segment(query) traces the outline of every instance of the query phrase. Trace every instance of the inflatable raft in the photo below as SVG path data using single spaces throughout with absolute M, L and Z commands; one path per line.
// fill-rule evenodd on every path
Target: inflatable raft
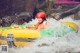
M 5 30 L 0 33 L 0 44 L 7 44 L 12 47 L 13 46 L 22 47 L 20 46 L 25 46 L 29 44 L 35 40 L 36 39 L 41 37 L 39 32 L 36 30 L 30 30 L 20 29 L 14 30 L 16 29 L 8 29 L 10 30 Z
M 31 30 L 31 29 L 29 29 L 30 27 L 29 28 L 26 28 L 27 25 L 20 25 L 15 27 L 13 26 L 13 27 L 11 26 L 11 27 L 2 27 L 0 28 L 0 44 L 7 44 L 12 47 L 12 46 L 22 47 L 22 46 L 25 46 L 30 44 L 35 41 L 34 40 L 41 37 L 41 35 L 47 35 L 48 34 L 49 37 L 50 31 L 48 31 L 47 32 L 45 30 L 40 30 L 38 31 L 38 30 Z M 78 31 L 78 26 L 75 23 L 72 22 L 62 22 L 67 25 L 68 27 L 71 27 L 71 29 L 73 29 L 73 31 Z M 53 31 L 51 33 L 53 33 Z M 44 34 L 45 32 L 46 34 Z M 31 26 L 31 25 L 28 25 Z M 50 30 L 51 30 L 51 29 Z M 54 30 L 55 31 L 55 30 Z
M 72 28 L 77 32 L 78 32 L 78 25 L 72 22 L 64 22 L 64 24 L 65 24 Z

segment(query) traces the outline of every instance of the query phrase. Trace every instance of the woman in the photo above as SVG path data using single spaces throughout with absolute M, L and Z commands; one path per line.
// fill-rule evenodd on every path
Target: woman
M 38 18 L 38 22 L 35 26 L 34 29 L 39 30 L 45 29 L 47 24 L 46 15 L 44 12 L 38 12 L 36 15 L 37 20 Z

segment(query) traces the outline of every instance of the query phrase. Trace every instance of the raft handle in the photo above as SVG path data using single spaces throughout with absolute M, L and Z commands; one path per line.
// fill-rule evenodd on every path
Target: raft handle
M 7 37 L 7 42 L 9 47 L 15 47 L 14 40 L 15 40 L 13 34 L 8 34 Z

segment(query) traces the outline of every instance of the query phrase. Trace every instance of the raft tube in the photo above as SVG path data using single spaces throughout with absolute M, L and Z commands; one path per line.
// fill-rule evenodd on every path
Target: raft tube
M 31 30 L 31 29 L 26 29 L 26 26 L 25 25 L 22 26 L 21 24 L 20 26 L 16 26 L 16 27 L 12 26 L 11 27 L 2 27 L 2 28 L 0 28 L 0 44 L 8 44 L 9 45 L 9 42 L 11 42 L 10 40 L 7 39 L 12 38 L 12 43 L 13 43 L 13 45 L 19 47 L 25 46 L 31 44 L 36 39 L 41 37 L 41 33 L 43 36 L 46 33 L 46 34 L 50 34 L 48 36 L 50 36 L 53 33 L 53 31 L 51 31 L 51 28 L 50 31 L 40 30 L 39 32 L 38 30 Z M 78 31 L 78 25 L 75 24 L 75 23 L 72 22 L 62 22 L 68 26 L 74 29 L 74 31 Z M 54 30 L 55 31 L 55 30 Z M 51 32 L 50 32 L 51 31 Z
M 36 30 L 30 30 L 20 29 L 22 30 L 8 29 L 10 30 L 5 30 L 1 33 L 0 38 L 0 44 L 9 44 L 7 45 L 12 44 L 12 46 L 15 46 L 20 47 L 25 46 L 29 44 L 35 40 L 36 39 L 41 37 L 39 32 Z M 13 43 L 8 43 L 11 42 Z
M 72 28 L 77 32 L 78 32 L 78 25 L 72 22 L 62 22 Z

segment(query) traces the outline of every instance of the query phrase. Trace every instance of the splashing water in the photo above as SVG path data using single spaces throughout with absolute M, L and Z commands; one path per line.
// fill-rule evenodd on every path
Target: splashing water
M 49 31 L 47 32 L 53 32 L 48 35 L 52 35 L 50 37 L 46 36 L 48 34 L 44 34 L 40 39 L 34 40 L 36 41 L 31 44 L 31 45 L 20 48 L 9 48 L 9 49 L 8 53 L 79 53 L 80 51 L 80 20 L 76 21 L 78 20 L 74 20 L 68 17 L 69 18 L 66 18 L 62 20 L 57 21 L 51 18 L 49 19 L 47 19 L 49 24 L 47 28 L 45 30 Z M 67 22 L 68 21 L 73 22 L 77 24 L 79 26 L 79 30 L 76 34 L 76 32 L 71 30 L 70 27 L 68 27 L 64 24 L 61 22 Z M 37 20 L 34 20 L 29 23 L 29 24 L 33 24 L 37 22 Z M 54 30 L 56 31 L 53 31 Z

